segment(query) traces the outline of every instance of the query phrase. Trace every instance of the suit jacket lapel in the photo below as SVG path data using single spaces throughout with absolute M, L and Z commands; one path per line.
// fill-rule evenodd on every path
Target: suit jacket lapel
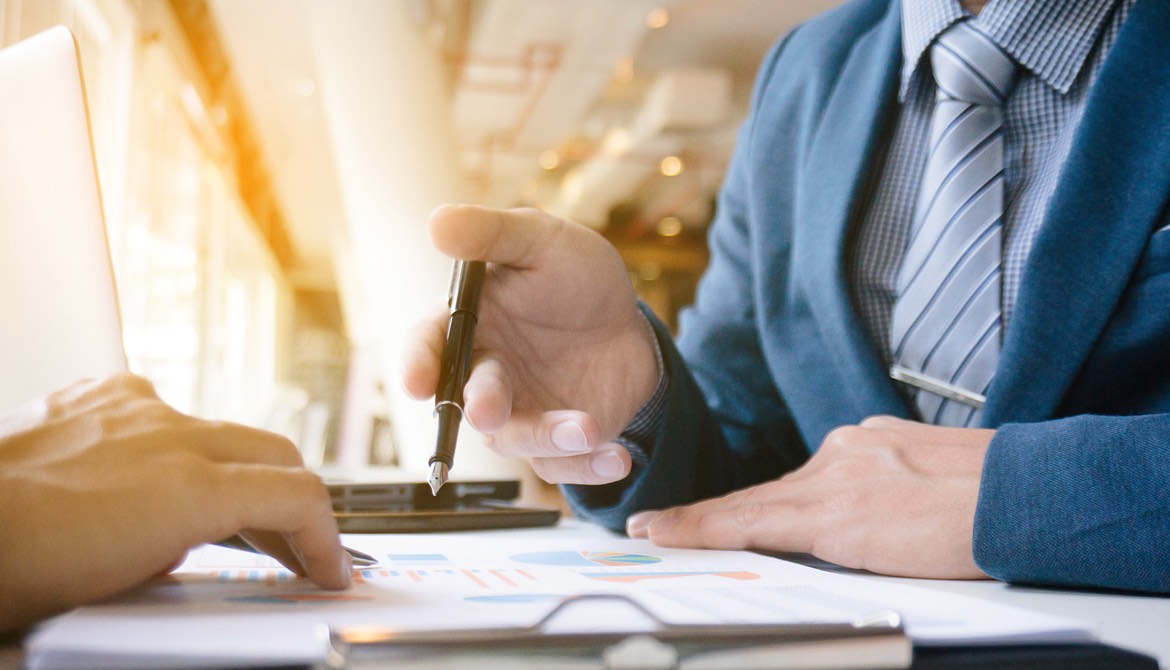
M 886 130 L 895 110 L 898 75 L 901 62 L 901 34 L 900 3 L 893 2 L 886 18 L 856 43 L 842 70 L 812 140 L 803 180 L 807 185 L 799 192 L 797 220 L 805 222 L 794 230 L 793 248 L 801 251 L 792 261 L 795 280 L 802 283 L 823 334 L 831 344 L 830 357 L 846 387 L 838 391 L 851 399 L 858 419 L 877 412 L 906 416 L 907 406 L 892 385 L 854 308 L 845 267 L 850 223 L 857 219 L 857 201 L 864 196 L 871 171 L 882 162 L 881 150 Z
M 1067 389 L 1104 329 L 1142 253 L 1170 191 L 1170 4 L 1165 0 L 1139 0 L 1132 9 L 1086 103 L 1085 111 L 1041 231 L 1030 253 L 1012 321 L 1008 326 L 1000 367 L 990 392 L 983 422 L 992 426 L 1011 421 L 1040 421 L 1054 416 Z

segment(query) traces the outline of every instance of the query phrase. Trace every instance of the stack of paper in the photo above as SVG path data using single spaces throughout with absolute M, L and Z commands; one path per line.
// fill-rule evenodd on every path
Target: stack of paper
M 27 643 L 27 665 L 33 670 L 60 668 L 209 667 L 254 664 L 318 664 L 329 653 L 329 629 L 457 630 L 534 624 L 566 597 L 583 594 L 623 594 L 672 624 L 849 623 L 878 612 L 896 610 L 915 644 L 1090 641 L 1093 637 L 1082 624 L 962 596 L 826 572 L 749 552 L 666 549 L 641 541 L 593 537 L 578 539 L 535 539 L 521 533 L 514 536 L 345 536 L 346 545 L 375 556 L 381 565 L 354 571 L 354 588 L 343 592 L 325 592 L 294 576 L 266 557 L 213 546 L 200 547 L 176 573 L 105 603 L 89 606 L 45 623 Z M 645 617 L 591 613 L 586 610 L 557 617 L 556 631 L 632 632 L 646 627 Z

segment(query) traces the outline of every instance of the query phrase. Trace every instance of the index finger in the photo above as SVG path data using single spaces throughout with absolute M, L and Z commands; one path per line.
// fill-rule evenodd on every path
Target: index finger
M 351 566 L 342 548 L 328 492 L 318 477 L 307 470 L 264 465 L 245 464 L 223 466 L 220 471 L 222 477 L 217 498 L 219 504 L 213 511 L 220 522 L 208 531 L 204 541 L 216 541 L 244 530 L 259 531 L 262 536 L 273 537 L 268 531 L 282 534 L 301 563 L 307 576 L 315 583 L 324 588 L 341 589 L 350 586 Z M 278 559 L 289 559 L 288 555 L 277 555 Z
M 645 536 L 659 546 L 737 550 L 759 548 L 777 551 L 810 553 L 815 537 L 811 515 L 801 508 L 798 496 L 784 488 L 758 486 L 689 505 L 671 508 L 655 513 L 644 529 Z
M 303 459 L 300 451 L 292 441 L 282 435 L 240 424 L 225 422 L 196 420 L 188 422 L 184 421 L 173 426 L 169 437 L 174 445 L 186 442 L 196 451 L 209 460 L 219 463 L 249 463 L 296 467 L 303 466 Z

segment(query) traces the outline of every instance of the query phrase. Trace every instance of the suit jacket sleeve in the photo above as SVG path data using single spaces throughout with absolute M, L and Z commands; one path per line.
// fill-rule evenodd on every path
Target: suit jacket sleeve
M 753 307 L 754 278 L 749 207 L 745 193 L 752 176 L 745 155 L 750 150 L 754 114 L 742 125 L 737 149 L 719 196 L 717 216 L 710 229 L 711 262 L 700 283 L 694 304 L 680 315 L 680 337 L 676 345 L 666 328 L 649 313 L 663 352 L 668 381 L 662 424 L 645 466 L 637 466 L 625 481 L 606 486 L 565 486 L 568 499 L 577 514 L 614 529 L 623 529 L 627 515 L 643 509 L 659 509 L 715 496 L 771 479 L 802 464 L 809 454 L 768 372 L 763 356 Z M 787 41 L 778 44 L 760 68 L 755 95 L 757 102 Z
M 988 451 L 984 467 L 973 538 L 976 563 L 991 576 L 1011 582 L 1099 587 L 1129 590 L 1170 592 L 1170 434 L 1170 414 L 1129 417 L 1085 415 L 1039 423 L 1001 425 Z

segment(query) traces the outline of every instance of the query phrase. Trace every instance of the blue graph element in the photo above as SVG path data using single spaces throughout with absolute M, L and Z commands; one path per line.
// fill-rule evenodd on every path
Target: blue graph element
M 387 554 L 388 559 L 393 562 L 415 562 L 438 563 L 445 563 L 449 562 L 445 555 L 441 554 Z
M 494 595 L 465 597 L 464 600 L 468 602 L 491 604 L 528 604 L 562 600 L 568 596 L 560 594 L 511 594 L 507 595 Z
M 616 552 L 593 552 L 551 551 L 549 552 L 533 552 L 512 556 L 511 560 L 522 563 L 555 566 L 582 567 L 595 567 L 599 566 L 616 567 L 628 567 L 652 565 L 662 562 L 661 558 L 647 555 Z

